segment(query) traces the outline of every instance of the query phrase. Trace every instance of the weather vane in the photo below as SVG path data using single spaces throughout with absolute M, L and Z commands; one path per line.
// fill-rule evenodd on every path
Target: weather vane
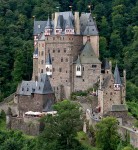
M 90 10 L 90 14 L 92 10 L 91 9 L 92 5 L 90 4 L 89 3 L 88 8 Z
M 72 7 L 74 6 L 70 5 L 69 7 L 71 10 L 72 12 Z

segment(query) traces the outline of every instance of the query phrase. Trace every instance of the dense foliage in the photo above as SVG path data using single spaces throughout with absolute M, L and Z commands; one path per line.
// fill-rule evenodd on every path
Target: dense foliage
M 57 6 L 59 6 L 60 11 L 65 11 L 70 9 L 68 5 L 73 5 L 73 10 L 84 11 L 89 11 L 87 5 L 92 3 L 92 13 L 95 18 L 97 22 L 98 27 L 100 36 L 100 55 L 101 59 L 108 57 L 113 60 L 113 67 L 117 59 L 121 72 L 124 67 L 127 71 L 127 77 L 130 81 L 127 87 L 131 87 L 132 82 L 137 89 L 138 85 L 138 61 L 137 63 L 138 57 L 138 0 L 79 0 L 52 0 L 54 1 L 46 0 L 21 0 L 23 1 L 15 0 L 2 0 L 0 4 L 0 100 L 7 96 L 14 91 L 17 85 L 22 79 L 27 80 L 31 80 L 32 70 L 32 64 L 33 42 L 33 20 L 32 16 L 35 15 L 37 20 L 42 20 L 46 19 L 48 15 L 55 11 Z M 133 97 L 127 96 L 129 100 L 137 99 L 136 92 L 132 91 L 133 93 Z M 129 93 L 131 96 L 131 91 Z
M 82 121 L 80 118 L 81 113 L 79 110 L 79 106 L 76 104 L 72 102 L 65 100 L 61 102 L 54 105 L 54 111 L 55 109 L 58 113 L 58 114 L 54 116 L 50 115 L 43 118 L 43 121 L 45 125 L 45 129 L 38 139 L 38 149 L 56 150 L 58 149 L 61 150 L 71 150 L 69 149 L 76 150 L 84 150 L 84 149 L 81 145 L 75 138 L 77 136 L 77 132 L 81 130 L 82 130 Z
M 101 120 L 98 124 L 97 122 L 96 129 L 96 141 L 97 147 L 101 148 L 101 150 L 105 150 L 109 149 L 112 150 L 116 150 L 120 140 L 120 139 L 117 129 L 118 129 L 117 125 L 118 127 L 117 121 L 116 119 L 111 117 L 107 117 L 107 118 L 102 119 L 102 122 Z

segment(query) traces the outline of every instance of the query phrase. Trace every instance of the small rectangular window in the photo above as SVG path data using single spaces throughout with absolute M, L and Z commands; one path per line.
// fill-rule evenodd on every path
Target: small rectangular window
M 98 66 L 96 65 L 92 65 L 92 68 L 96 68 Z
M 59 68 L 59 72 L 62 72 L 62 68 Z

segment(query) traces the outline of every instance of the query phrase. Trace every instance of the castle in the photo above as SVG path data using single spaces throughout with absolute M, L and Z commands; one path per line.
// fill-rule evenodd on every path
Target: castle
M 72 92 L 80 91 L 84 91 L 88 89 L 93 87 L 98 82 L 98 105 L 97 107 L 101 116 L 108 115 L 116 116 L 118 118 L 124 118 L 127 113 L 127 109 L 125 104 L 126 88 L 126 74 L 125 70 L 124 70 L 122 79 L 120 76 L 119 70 L 117 64 L 113 75 L 112 70 L 112 63 L 107 60 L 102 64 L 99 58 L 99 36 L 98 31 L 95 20 L 90 13 L 81 13 L 80 16 L 78 11 L 73 14 L 70 10 L 69 12 L 55 12 L 52 16 L 51 21 L 49 16 L 47 21 L 38 21 L 34 20 L 34 42 L 33 65 L 33 73 L 31 81 L 23 81 L 18 87 L 16 92 L 15 101 L 18 107 L 17 117 L 12 117 L 10 110 L 7 117 L 7 123 L 10 128 L 19 129 L 24 131 L 28 134 L 33 134 L 33 131 L 36 131 L 38 135 L 40 124 L 33 127 L 31 127 L 32 131 L 31 133 L 29 123 L 35 120 L 38 116 L 36 115 L 35 119 L 29 118 L 25 115 L 31 112 L 28 111 L 37 112 L 47 112 L 52 110 L 51 106 L 57 101 L 62 99 L 69 98 Z M 126 119 L 123 119 L 122 123 L 126 123 Z

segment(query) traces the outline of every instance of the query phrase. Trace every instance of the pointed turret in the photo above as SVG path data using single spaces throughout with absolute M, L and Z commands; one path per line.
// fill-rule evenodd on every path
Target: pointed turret
M 45 70 L 47 75 L 52 75 L 52 63 L 50 53 L 49 53 L 46 59 L 46 63 L 45 67 L 46 65 L 46 70 Z
M 82 74 L 81 63 L 79 55 L 78 54 L 78 58 L 76 62 L 76 76 L 81 76 Z
M 108 59 L 106 57 L 105 61 L 104 70 L 105 68 L 105 73 L 108 74 L 110 70 L 110 65 Z
M 121 82 L 121 80 L 119 70 L 117 64 L 116 65 L 114 73 L 114 90 L 120 90 Z
M 62 30 L 63 22 L 63 17 L 64 16 L 60 15 L 58 17 L 56 29 L 56 35 L 59 34 L 61 34 Z
M 74 34 L 74 28 L 72 20 L 70 16 L 69 16 L 67 20 L 66 19 L 65 30 L 65 34 Z
M 47 25 L 46 23 L 45 30 L 45 35 L 50 35 L 52 31 L 52 26 L 48 15 Z

